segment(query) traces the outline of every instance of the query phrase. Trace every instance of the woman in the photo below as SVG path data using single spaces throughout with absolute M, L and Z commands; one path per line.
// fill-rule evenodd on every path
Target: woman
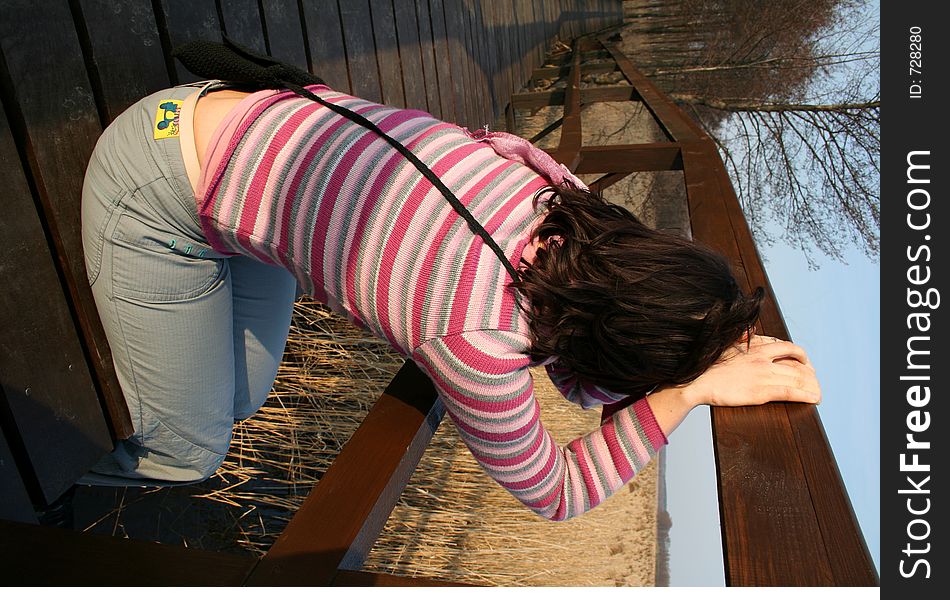
M 116 484 L 186 482 L 208 478 L 225 458 L 234 421 L 255 413 L 272 385 L 286 339 L 296 285 L 384 339 L 429 374 L 467 446 L 489 474 L 527 506 L 548 519 L 563 520 L 592 508 L 635 475 L 667 440 L 667 436 L 698 403 L 733 406 L 779 400 L 818 403 L 818 384 L 805 352 L 790 343 L 749 336 L 762 294 L 743 296 L 723 259 L 695 244 L 647 229 L 625 210 L 601 201 L 560 165 L 515 136 L 470 132 L 417 111 L 387 108 L 317 85 L 306 88 L 327 104 L 348 109 L 377 127 L 377 132 L 291 91 L 222 91 L 212 82 L 163 90 L 135 104 L 106 129 L 90 161 L 83 193 L 84 249 L 91 283 L 136 431 L 99 464 L 85 481 Z M 591 433 L 559 449 L 542 426 L 528 367 L 542 363 L 567 398 L 586 407 L 637 398 Z M 442 192 L 378 132 L 407 147 L 448 188 Z M 453 194 L 465 208 L 449 205 Z

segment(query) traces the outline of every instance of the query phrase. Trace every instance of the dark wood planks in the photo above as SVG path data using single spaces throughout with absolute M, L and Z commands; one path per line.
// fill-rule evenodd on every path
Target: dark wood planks
M 467 61 L 469 74 L 469 82 L 467 89 L 472 90 L 471 95 L 473 104 L 472 123 L 473 127 L 480 127 L 486 123 L 487 111 L 485 105 L 487 97 L 487 86 L 484 80 L 479 62 L 480 43 L 475 34 L 475 0 L 461 0 L 461 16 L 463 20 L 463 27 Z
M 43 386 L 30 388 L 30 405 L 42 406 L 35 396 L 47 394 L 44 386 L 69 388 L 54 394 L 64 414 L 44 420 L 42 431 L 56 443 L 30 441 L 58 471 L 54 475 L 31 462 L 38 454 L 28 456 L 24 440 L 34 433 L 22 429 L 9 406 L 23 400 L 4 388 L 5 428 L 17 429 L 11 451 L 28 458 L 40 501 L 50 501 L 110 445 L 86 360 L 95 366 L 95 377 L 112 411 L 124 406 L 111 366 L 111 358 L 85 279 L 78 223 L 79 192 L 86 161 L 102 127 L 139 98 L 168 85 L 198 80 L 169 57 L 174 46 L 196 39 L 219 40 L 223 31 L 243 45 L 302 66 L 307 63 L 333 87 L 392 104 L 417 106 L 473 128 L 492 121 L 540 58 L 538 32 L 549 33 L 554 29 L 538 22 L 540 11 L 529 0 L 503 0 L 493 4 L 470 0 L 311 0 L 218 1 L 210 0 L 58 0 L 38 8 L 25 0 L 2 0 L 0 60 L 3 102 L 13 118 L 13 150 L 5 153 L 13 165 L 4 172 L 24 174 L 18 193 L 22 208 L 33 210 L 34 223 L 11 219 L 4 222 L 17 230 L 8 240 L 30 239 L 29 258 L 15 263 L 30 275 L 17 275 L 17 283 L 43 289 L 41 301 L 19 302 L 18 308 L 32 311 L 16 324 L 35 333 L 38 314 L 47 329 L 63 329 L 46 337 L 31 334 L 29 341 L 16 344 L 17 351 L 28 355 L 41 340 L 55 347 L 42 349 L 46 360 L 31 360 L 27 379 L 43 378 Z M 374 519 L 361 527 L 348 560 L 357 561 L 384 517 L 377 506 Z M 396 464 L 397 477 L 387 483 L 386 496 L 396 498 L 398 478 L 415 464 L 407 459 Z M 132 431 L 117 412 L 111 416 L 120 438 Z M 3 366 L 4 382 L 18 389 L 20 378 Z M 20 336 L 4 322 L 3 338 L 8 343 Z M 411 442 L 415 452 L 421 452 L 424 427 Z M 86 439 L 78 444 L 70 436 L 78 430 Z M 129 555 L 146 562 L 150 553 Z M 57 427 L 74 428 L 59 436 Z M 89 414 L 96 425 L 83 424 Z M 430 427 L 434 412 L 425 413 Z
M 416 0 L 393 0 L 392 8 L 398 44 L 398 55 L 400 60 L 402 80 L 405 97 L 404 107 L 424 110 L 428 110 L 428 99 L 426 93 L 426 80 L 425 69 L 423 65 L 423 46 L 420 42 L 420 19 L 417 14 Z M 429 65 L 431 69 L 431 35 L 429 35 L 428 43 L 429 51 Z M 426 18 L 426 31 L 428 31 L 428 18 Z
M 44 220 L 57 256 L 57 265 L 80 326 L 89 345 L 87 350 L 103 389 L 119 406 L 123 402 L 112 369 L 111 358 L 87 281 L 83 259 L 80 226 L 80 190 L 87 159 L 100 132 L 99 118 L 69 9 L 64 3 L 38 7 L 26 0 L 4 2 L 4 19 L 0 19 L 0 59 L 3 63 L 3 98 L 11 128 L 28 163 L 29 177 L 38 196 Z M 45 501 L 53 500 L 110 447 L 107 426 L 95 390 L 77 380 L 77 388 L 60 390 L 58 396 L 45 396 L 47 414 L 44 418 L 33 412 L 39 410 L 36 400 L 24 405 L 40 421 L 20 432 L 25 437 L 38 436 L 27 448 L 33 457 Z M 84 359 L 70 351 L 34 365 L 34 379 L 70 377 L 59 372 L 75 373 L 85 368 Z M 52 289 L 35 289 L 40 294 L 60 294 L 60 284 L 50 283 Z M 63 340 L 54 340 L 65 348 L 77 341 L 74 333 Z
M 471 128 L 475 119 L 472 108 L 472 97 L 467 59 L 467 50 L 464 44 L 464 35 L 460 8 L 461 0 L 443 0 L 443 16 L 445 21 L 446 39 L 451 70 L 453 99 L 455 104 L 455 122 L 459 125 Z
M 464 118 L 457 107 L 456 89 L 453 81 L 454 73 L 449 51 L 449 44 L 447 36 L 443 0 L 429 0 L 430 20 L 436 59 L 436 67 L 438 86 L 440 91 L 441 119 L 450 122 L 458 122 Z
M 560 161 L 571 170 L 575 170 L 579 166 L 582 138 L 581 109 L 580 89 L 581 69 L 580 57 L 576 42 L 572 54 L 572 65 L 570 70 L 564 97 L 564 110 L 561 128 L 561 134 L 557 153 Z
M 370 8 L 372 15 L 372 25 L 382 98 L 382 103 L 390 106 L 405 107 L 405 93 L 403 87 L 402 69 L 392 0 L 370 0 Z
M 246 574 L 257 562 L 256 558 L 113 537 L 48 527 L 0 521 L 0 561 L 3 565 L 3 585 L 35 585 L 160 586 L 239 586 Z
M 37 523 L 37 517 L 15 460 L 1 428 L 0 429 L 0 519 L 26 523 Z M 0 404 L 5 402 L 3 391 L 0 388 Z
M 412 362 L 407 361 L 281 535 L 247 580 L 249 585 L 325 585 L 330 583 L 338 570 L 359 568 L 391 511 L 442 417 L 443 409 L 430 382 Z
M 0 111 L 0 173 L 4 173 L 3 217 L 0 221 L 0 239 L 4 239 L 4 252 L 0 254 L 0 277 L 4 281 L 0 299 L 0 421 L 27 472 L 17 477 L 30 483 L 39 494 L 35 501 L 42 504 L 54 501 L 80 475 L 111 447 L 95 388 L 46 237 L 4 114 Z M 12 462 L 3 469 L 17 469 Z
M 818 520 L 826 545 L 833 549 L 828 555 L 835 586 L 880 586 L 880 581 L 869 550 L 859 528 L 858 522 L 816 409 L 810 406 L 788 404 L 784 407 L 794 434 L 806 478 L 812 487 L 817 484 L 822 493 L 813 495 Z
M 501 114 L 503 107 L 500 102 L 501 98 L 495 75 L 497 56 L 495 42 L 491 33 L 491 10 L 480 2 L 475 2 L 475 13 L 473 18 L 475 23 L 474 34 L 480 48 L 478 65 L 485 85 L 487 94 L 486 101 L 486 122 L 493 123 L 496 117 Z
M 437 70 L 437 61 L 428 0 L 414 0 L 417 18 L 418 35 L 427 111 L 437 118 L 443 118 L 441 95 Z M 407 103 L 409 100 L 409 87 L 407 83 Z
M 796 405 L 774 405 L 750 410 L 751 414 L 734 414 L 730 411 L 714 411 L 717 451 L 722 470 L 730 472 L 742 469 L 761 470 L 759 463 L 748 464 L 718 441 L 746 431 L 763 427 L 761 411 L 774 411 L 775 426 L 788 434 L 779 448 L 794 449 L 783 453 L 786 475 L 780 481 L 787 486 L 791 480 L 806 493 L 811 513 L 768 512 L 775 501 L 772 488 L 750 489 L 747 485 L 748 473 L 740 480 L 721 479 L 722 494 L 741 498 L 745 506 L 754 502 L 757 513 L 764 512 L 768 523 L 760 523 L 745 513 L 728 514 L 723 522 L 732 535 L 725 535 L 726 557 L 730 557 L 731 585 L 787 584 L 856 585 L 877 585 L 877 575 L 815 407 Z M 690 196 L 691 217 L 695 211 L 694 236 L 731 255 L 739 262 L 748 287 L 761 286 L 767 291 L 760 321 L 763 334 L 789 339 L 786 327 L 751 235 L 724 167 L 712 142 L 705 142 L 702 156 L 706 163 L 694 161 L 691 153 L 686 160 L 687 191 Z M 825 561 L 812 572 L 827 579 L 807 579 L 808 574 L 788 566 L 790 548 L 807 548 L 807 542 L 821 542 Z M 790 539 L 789 546 L 778 547 L 744 539 L 745 528 L 758 527 L 772 535 L 785 534 L 781 529 L 794 526 L 804 530 L 813 523 L 819 534 L 807 540 L 798 540 L 790 534 L 780 539 Z M 697 181 L 689 174 L 697 170 L 709 172 L 708 181 Z M 718 197 L 712 199 L 706 192 L 714 186 Z M 732 242 L 723 238 L 731 235 Z
M 267 54 L 267 45 L 261 17 L 257 0 L 226 0 L 217 4 L 219 11 L 222 31 L 234 42 L 258 54 Z
M 197 40 L 221 41 L 221 28 L 214 0 L 158 0 L 161 10 L 155 14 L 166 55 L 166 61 L 171 71 L 169 75 L 174 85 L 202 80 L 199 76 L 191 73 L 178 62 L 171 59 L 170 52 L 177 46 L 186 42 Z
M 878 585 L 874 568 L 814 407 L 777 404 L 737 410 L 713 409 L 714 442 L 719 475 L 724 548 L 728 585 Z M 746 289 L 761 285 L 767 291 L 760 320 L 764 334 L 788 339 L 788 334 L 738 202 L 713 142 L 707 140 L 683 145 L 683 162 L 694 237 L 731 258 Z
M 151 0 L 80 0 L 72 4 L 79 13 L 74 15 L 86 55 L 86 61 L 90 79 L 100 108 L 103 126 L 113 120 L 130 105 L 153 92 L 169 86 L 170 82 L 152 5 Z
M 795 442 L 782 405 L 729 410 L 713 409 L 714 444 L 719 470 L 721 519 L 726 567 L 726 584 L 732 586 L 763 585 L 795 585 L 826 586 L 834 584 L 828 564 L 828 556 L 816 518 L 800 461 L 794 455 Z
M 369 0 L 345 0 L 339 4 L 346 53 L 347 67 L 349 73 L 352 94 L 370 101 L 382 102 L 382 94 L 372 24 L 369 18 L 370 12 Z
M 347 50 L 344 41 L 340 12 L 336 0 L 312 0 L 301 4 L 307 33 L 311 63 L 310 71 L 323 79 L 331 88 L 348 93 L 352 92 L 347 62 Z M 363 80 L 360 76 L 361 86 Z
M 264 0 L 261 4 L 262 12 L 262 18 L 270 55 L 280 60 L 306 70 L 308 67 L 306 43 L 300 7 L 297 0 Z
M 492 64 L 493 73 L 492 80 L 498 102 L 501 107 L 506 107 L 512 93 L 510 73 L 507 63 L 509 54 L 508 47 L 508 40 L 502 19 L 501 2 L 493 2 L 485 6 L 483 13 L 487 15 L 489 24 L 488 31 L 489 42 L 494 58 Z
M 331 586 L 348 587 L 405 587 L 409 586 L 416 587 L 427 587 L 462 586 L 467 584 L 416 577 L 400 576 L 370 572 L 341 570 L 336 575 L 332 581 Z

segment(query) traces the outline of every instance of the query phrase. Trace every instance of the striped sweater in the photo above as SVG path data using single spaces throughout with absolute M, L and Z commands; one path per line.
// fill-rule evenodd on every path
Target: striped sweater
M 289 269 L 312 296 L 388 341 L 397 351 L 412 359 L 430 376 L 465 443 L 488 474 L 539 515 L 556 520 L 566 519 L 594 507 L 636 474 L 666 441 L 644 399 L 616 413 L 597 430 L 560 448 L 542 425 L 531 379 L 528 323 L 499 259 L 468 227 L 433 186 L 413 166 L 377 135 L 317 104 L 285 92 L 269 92 L 253 100 L 218 159 L 206 165 L 206 188 L 198 204 L 202 227 L 212 246 L 222 253 L 247 255 Z M 490 143 L 420 111 L 393 109 L 314 85 L 313 93 L 365 116 L 424 161 L 481 222 L 515 266 L 543 214 L 533 195 L 549 183 L 524 162 L 500 157 Z M 581 385 L 553 360 L 546 365 L 549 374 L 568 399 L 589 406 L 619 399 L 597 388 Z

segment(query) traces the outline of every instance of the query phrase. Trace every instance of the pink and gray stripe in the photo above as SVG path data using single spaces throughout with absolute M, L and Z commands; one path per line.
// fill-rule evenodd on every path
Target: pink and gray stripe
M 285 92 L 277 92 L 259 101 L 237 129 L 219 163 L 206 166 L 214 173 L 206 195 L 199 202 L 200 221 L 210 243 L 220 252 L 246 255 L 287 268 L 314 297 L 390 342 L 396 350 L 414 359 L 431 377 L 468 447 L 488 473 L 521 501 L 546 518 L 561 520 L 587 511 L 631 479 L 666 441 L 645 400 L 619 411 L 598 430 L 559 448 L 542 426 L 531 379 L 527 320 L 508 284 L 511 279 L 493 252 L 472 232 L 436 189 L 407 161 L 375 134 L 319 105 Z M 532 230 L 542 215 L 532 198 L 548 181 L 524 164 L 499 156 L 490 145 L 423 112 L 385 107 L 314 85 L 313 93 L 365 116 L 412 151 L 436 173 L 489 232 L 516 266 Z M 567 374 L 548 367 L 552 377 L 570 399 L 586 405 L 615 401 L 617 397 L 594 387 L 583 389 Z

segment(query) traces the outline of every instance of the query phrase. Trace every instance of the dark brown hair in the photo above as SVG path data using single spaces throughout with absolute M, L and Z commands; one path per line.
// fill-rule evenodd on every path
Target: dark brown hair
M 523 270 L 521 281 L 513 286 L 522 291 L 530 302 L 531 352 L 537 360 L 555 357 L 581 379 L 616 392 L 640 397 L 659 385 L 688 383 L 700 375 L 718 359 L 722 352 L 754 327 L 763 293 L 760 287 L 750 296 L 743 295 L 725 259 L 701 244 L 646 227 L 627 209 L 607 202 L 594 193 L 568 187 L 552 187 L 541 191 L 535 201 L 546 203 L 547 214 L 534 234 L 542 243 L 532 264 Z

